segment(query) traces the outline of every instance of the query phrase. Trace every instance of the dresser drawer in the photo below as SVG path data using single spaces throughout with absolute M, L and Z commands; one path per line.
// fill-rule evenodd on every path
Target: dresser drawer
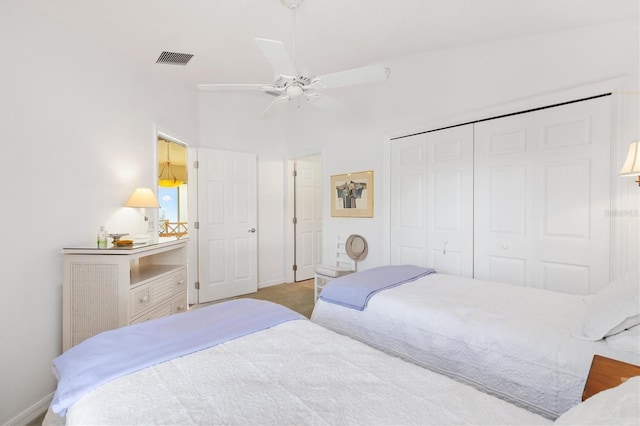
M 187 302 L 186 291 L 184 294 L 180 294 L 173 298 L 172 301 L 171 314 L 181 313 L 182 312 L 186 312 L 188 308 Z
M 187 310 L 187 305 L 186 292 L 175 296 L 168 301 L 161 304 L 157 307 L 133 319 L 129 324 L 134 324 L 169 315 L 184 312 Z
M 176 271 L 156 278 L 132 289 L 130 295 L 130 304 L 131 316 L 136 316 L 147 310 L 153 310 L 163 303 L 177 294 L 182 294 L 186 292 L 186 269 L 182 268 Z

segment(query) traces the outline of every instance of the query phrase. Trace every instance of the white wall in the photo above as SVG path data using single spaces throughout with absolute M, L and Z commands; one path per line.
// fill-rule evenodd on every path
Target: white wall
M 0 5 L 0 171 L 5 179 L 0 210 L 3 243 L 0 247 L 0 300 L 4 301 L 0 317 L 0 425 L 12 420 L 24 422 L 46 402 L 56 386 L 51 371 L 51 360 L 61 353 L 61 247 L 93 242 L 100 225 L 105 224 L 111 232 L 130 232 L 137 219 L 137 211 L 122 207 L 135 186 L 155 186 L 155 124 L 171 130 L 189 142 L 197 142 L 196 94 L 178 91 L 159 81 L 147 70 L 132 69 L 111 53 L 67 32 L 43 19 L 28 13 L 16 2 L 2 1 Z
M 326 190 L 331 175 L 354 171 L 375 170 L 375 210 L 373 219 L 330 218 L 328 191 L 325 191 L 325 220 L 324 230 L 325 248 L 340 233 L 357 233 L 367 237 L 369 244 L 369 257 L 359 265 L 362 269 L 383 264 L 385 205 L 382 188 L 384 167 L 383 147 L 385 138 L 482 117 L 488 111 L 499 111 L 503 105 L 616 77 L 622 77 L 628 80 L 630 94 L 624 108 L 624 120 L 619 137 L 630 142 L 640 136 L 638 83 L 639 47 L 638 23 L 632 20 L 617 23 L 446 50 L 393 60 L 386 63 L 391 69 L 389 81 L 380 84 L 338 89 L 326 93 L 351 107 L 350 112 L 333 115 L 308 107 L 292 112 L 295 116 L 287 130 L 287 150 L 324 151 L 324 181 Z M 639 236 L 638 191 L 630 190 L 632 182 L 625 181 L 623 191 L 628 194 L 623 208 L 627 215 L 630 236 Z M 631 237 L 629 250 L 633 253 L 626 268 L 638 268 L 638 238 Z

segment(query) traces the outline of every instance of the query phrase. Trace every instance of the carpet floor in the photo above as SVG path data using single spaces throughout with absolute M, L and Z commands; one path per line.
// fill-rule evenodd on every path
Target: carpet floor
M 224 300 L 230 300 L 240 298 L 252 298 L 271 301 L 285 306 L 309 318 L 314 308 L 314 279 L 292 283 L 288 283 L 271 286 L 259 289 L 257 292 Z M 214 302 L 194 305 L 192 309 L 220 302 Z

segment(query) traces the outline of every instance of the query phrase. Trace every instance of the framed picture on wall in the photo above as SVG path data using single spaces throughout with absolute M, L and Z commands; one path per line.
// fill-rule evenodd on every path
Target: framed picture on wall
M 373 217 L 373 194 L 374 176 L 373 171 L 364 171 L 331 176 L 331 183 L 330 190 L 332 195 L 331 202 L 331 217 L 355 217 L 368 218 Z

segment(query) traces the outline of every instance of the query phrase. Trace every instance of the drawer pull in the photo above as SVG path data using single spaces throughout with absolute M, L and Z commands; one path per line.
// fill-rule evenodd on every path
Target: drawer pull
M 149 301 L 149 297 L 150 296 L 146 295 L 145 296 L 139 299 L 140 303 L 144 303 L 143 304 L 148 302 Z
M 179 286 L 183 285 L 184 284 L 184 280 L 182 279 L 179 280 L 175 283 Z
M 177 311 L 179 312 L 184 310 L 184 305 L 180 304 L 182 305 L 177 306 Z

